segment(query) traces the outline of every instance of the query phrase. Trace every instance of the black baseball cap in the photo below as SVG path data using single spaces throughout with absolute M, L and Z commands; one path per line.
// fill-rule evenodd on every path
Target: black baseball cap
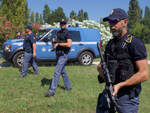
M 16 33 L 21 33 L 21 31 L 16 31 Z
M 60 21 L 60 24 L 67 24 L 67 21 L 63 19 Z
M 25 28 L 31 30 L 32 30 L 32 26 L 30 25 L 29 25 Z
M 126 12 L 122 9 L 120 8 L 115 8 L 117 9 L 113 9 L 108 17 L 103 18 L 104 23 L 106 21 L 112 21 L 117 20 L 118 21 L 123 20 L 128 18 L 128 16 Z

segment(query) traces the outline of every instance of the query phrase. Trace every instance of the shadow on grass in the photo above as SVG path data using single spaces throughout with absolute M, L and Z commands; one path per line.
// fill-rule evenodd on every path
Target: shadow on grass
M 33 72 L 30 68 L 29 70 L 29 66 L 28 69 L 27 74 L 35 74 L 33 69 Z M 22 72 L 22 68 L 18 68 L 19 72 L 21 73 Z
M 0 62 L 0 67 L 10 67 L 11 65 L 11 63 L 7 62 L 2 62 L 1 64 Z
M 48 88 L 52 87 L 50 86 L 52 82 L 52 79 L 43 78 L 41 81 L 41 86 L 44 87 L 45 85 L 49 85 L 50 87 Z M 64 86 L 58 85 L 58 87 L 64 90 L 66 88 Z

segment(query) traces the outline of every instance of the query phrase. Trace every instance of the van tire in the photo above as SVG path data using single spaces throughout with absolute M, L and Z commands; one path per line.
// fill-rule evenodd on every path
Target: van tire
M 93 54 L 92 53 L 88 51 L 85 51 L 81 53 L 78 58 L 80 64 L 86 66 L 91 65 L 93 62 Z
M 24 51 L 20 51 L 16 53 L 13 57 L 12 62 L 13 60 L 13 65 L 16 67 L 21 68 L 23 63 L 24 55 Z

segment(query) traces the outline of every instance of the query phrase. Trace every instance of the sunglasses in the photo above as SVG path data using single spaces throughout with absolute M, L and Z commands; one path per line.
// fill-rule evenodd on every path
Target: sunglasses
M 118 23 L 120 20 L 109 20 L 108 22 L 109 24 L 113 24 L 113 25 Z

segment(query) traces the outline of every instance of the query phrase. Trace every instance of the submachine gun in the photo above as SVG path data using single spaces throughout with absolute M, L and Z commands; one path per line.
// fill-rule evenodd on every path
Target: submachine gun
M 107 103 L 106 101 L 107 105 L 105 105 L 109 108 L 107 109 L 113 109 L 113 111 L 114 113 L 117 112 L 121 113 L 118 108 L 117 101 L 116 103 L 117 97 L 112 95 L 113 93 L 113 87 L 111 77 L 107 66 L 103 56 L 102 53 L 100 45 L 101 45 L 99 41 L 97 44 L 97 45 L 99 53 L 101 60 L 102 71 L 104 76 L 105 86 L 104 92 L 103 92 L 105 96 Z M 107 112 L 110 113 L 111 113 L 111 111 Z
M 53 39 L 55 39 L 52 43 L 52 47 L 51 51 L 55 51 L 56 49 L 55 44 L 61 42 L 58 40 L 57 33 L 58 31 L 56 29 L 55 34 L 55 38 Z

